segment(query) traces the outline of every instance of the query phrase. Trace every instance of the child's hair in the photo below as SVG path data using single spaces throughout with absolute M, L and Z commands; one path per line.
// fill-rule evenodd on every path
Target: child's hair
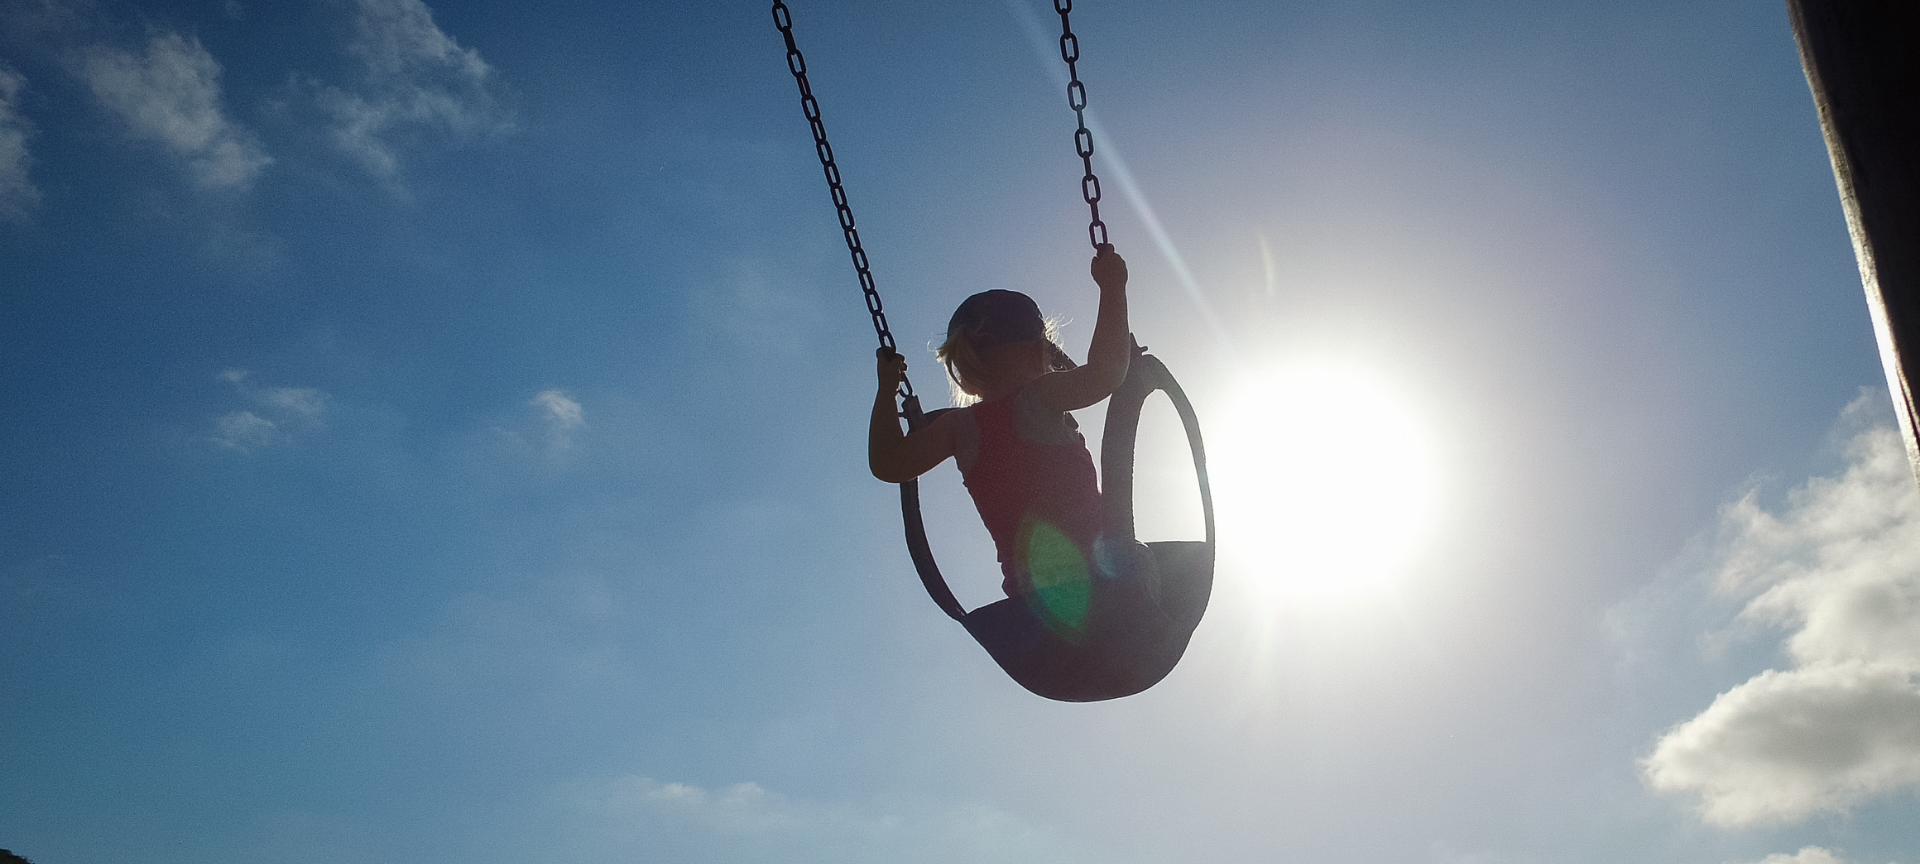
M 1017 292 L 994 290 L 971 296 L 961 304 L 950 321 L 946 338 L 936 350 L 936 358 L 945 365 L 954 404 L 964 406 L 980 401 L 978 388 L 990 377 L 979 352 L 986 347 L 1041 339 L 1046 341 L 1050 370 L 1059 371 L 1074 368 L 1075 364 L 1058 345 L 1058 325 L 1055 319 L 1044 317 L 1030 298 Z

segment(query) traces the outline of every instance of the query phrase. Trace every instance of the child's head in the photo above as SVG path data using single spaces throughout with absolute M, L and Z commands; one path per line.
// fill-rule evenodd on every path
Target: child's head
M 1016 377 L 1015 383 L 1024 383 L 1024 376 L 1073 367 L 1071 362 L 1056 344 L 1054 323 L 1043 317 L 1036 303 L 1025 294 L 1004 290 L 989 290 L 968 297 L 951 317 L 946 336 L 935 356 L 946 365 L 956 401 L 965 404 L 981 399 L 990 388 Z

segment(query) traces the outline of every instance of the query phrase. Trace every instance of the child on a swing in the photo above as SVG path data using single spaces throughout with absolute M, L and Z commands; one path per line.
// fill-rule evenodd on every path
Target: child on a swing
M 871 416 L 869 451 L 870 470 L 880 480 L 896 483 L 914 479 L 952 456 L 993 540 L 1004 575 L 1003 590 L 1012 597 L 1091 574 L 1121 575 L 1136 554 L 1102 543 L 1102 506 L 1092 457 L 1069 411 L 1091 406 L 1112 394 L 1126 379 L 1134 350 L 1128 324 L 1126 263 L 1110 244 L 1099 247 L 1090 270 L 1101 295 L 1087 363 L 1076 366 L 1052 339 L 1051 329 L 1032 299 L 1016 291 L 992 290 L 969 296 L 954 313 L 937 354 L 957 388 L 975 401 L 909 434 L 902 434 L 896 415 L 895 394 L 907 368 L 905 357 L 882 348 L 878 364 L 878 391 Z

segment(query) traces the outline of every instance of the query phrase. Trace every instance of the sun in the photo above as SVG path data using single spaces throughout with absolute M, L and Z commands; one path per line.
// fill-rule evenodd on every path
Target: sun
M 1360 366 L 1327 361 L 1285 363 L 1249 377 L 1236 393 L 1210 444 L 1210 473 L 1216 494 L 1222 556 L 1255 584 L 1287 592 L 1344 593 L 1379 589 L 1401 574 L 1433 528 L 1439 479 L 1430 430 L 1417 410 L 1388 382 Z

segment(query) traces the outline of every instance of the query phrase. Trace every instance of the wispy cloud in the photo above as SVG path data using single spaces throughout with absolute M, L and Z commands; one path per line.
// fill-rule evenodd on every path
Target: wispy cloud
M 1825 848 L 1814 846 L 1808 846 L 1793 854 L 1781 853 L 1770 855 L 1754 864 L 1846 864 L 1844 860 Z
M 151 37 L 143 54 L 97 46 L 84 52 L 80 71 L 98 101 L 125 120 L 135 138 L 156 142 L 182 162 L 193 183 L 204 189 L 245 189 L 272 160 L 253 133 L 228 118 L 222 108 L 219 64 L 198 40 L 168 31 Z
M 252 372 L 241 369 L 229 369 L 219 374 L 218 379 L 233 386 L 240 395 L 251 404 L 251 408 L 227 412 L 215 418 L 211 440 L 220 446 L 242 451 L 257 450 L 284 440 L 296 431 L 316 425 L 326 410 L 328 401 L 327 394 L 312 388 L 257 386 Z
M 95 15 L 96 0 L 12 0 L 4 6 L 4 15 L 0 15 L 0 25 L 30 39 L 44 39 L 49 35 L 81 26 Z
M 1789 670 L 1768 670 L 1720 695 L 1702 713 L 1666 732 L 1642 766 L 1648 783 L 1657 791 L 1693 795 L 1705 822 L 1730 827 L 1794 822 L 1822 812 L 1843 812 L 1864 801 L 1920 785 L 1920 500 L 1898 433 L 1886 425 L 1861 426 L 1880 396 L 1864 396 L 1847 409 L 1842 426 L 1857 428 L 1846 444 L 1847 467 L 1836 476 L 1815 478 L 1789 495 L 1780 514 L 1767 511 L 1752 491 L 1723 511 L 1716 529 L 1716 590 L 1744 601 L 1741 623 L 1793 630 L 1786 646 L 1794 662 Z M 1817 849 L 1792 859 L 1796 864 L 1827 864 Z
M 19 113 L 19 98 L 27 83 L 25 78 L 6 65 L 0 63 L 0 221 L 25 221 L 40 201 L 40 191 L 31 183 L 28 172 L 31 162 L 27 141 L 32 132 L 31 124 Z
M 273 387 L 258 392 L 258 397 L 264 403 L 279 409 L 289 414 L 305 418 L 317 418 L 324 409 L 326 396 L 320 391 L 310 388 Z
M 696 786 L 674 782 L 663 783 L 649 778 L 628 776 L 617 779 L 610 785 L 606 802 L 611 812 L 630 817 L 648 814 L 718 832 L 755 832 L 803 826 L 819 814 L 808 814 L 806 804 L 768 791 L 753 782 L 740 783 L 712 792 Z
M 237 450 L 250 450 L 269 445 L 278 435 L 278 425 L 248 410 L 241 410 L 222 415 L 215 420 L 216 432 L 212 439 L 220 445 Z
M 734 861 L 937 862 L 1071 862 L 1083 858 L 1050 832 L 993 808 L 969 805 L 917 807 L 896 802 L 866 807 L 787 796 L 748 781 L 714 789 L 629 775 L 607 780 L 575 783 L 563 791 L 561 804 L 577 827 L 573 843 L 581 860 L 653 860 L 649 856 L 695 857 Z
M 550 427 L 557 431 L 566 432 L 584 425 L 584 413 L 580 404 L 570 398 L 562 390 L 547 390 L 538 394 L 529 404 L 542 408 Z
M 742 350 L 757 353 L 788 354 L 805 350 L 808 344 L 802 335 L 823 320 L 824 298 L 814 295 L 815 287 L 782 278 L 775 269 L 742 259 L 730 262 L 726 273 L 720 274 L 694 294 L 693 301 L 705 327 L 710 328 Z
M 524 402 L 516 402 L 493 418 L 482 428 L 474 429 L 472 456 L 488 464 L 508 464 L 545 470 L 564 471 L 576 464 L 578 437 L 589 428 L 588 413 L 584 405 L 563 389 L 552 388 L 540 391 Z
M 584 410 L 580 404 L 572 399 L 563 390 L 551 389 L 537 394 L 529 405 L 540 409 L 547 432 L 547 437 L 550 447 L 557 452 L 571 448 L 573 432 L 585 425 Z
M 388 179 L 399 172 L 398 138 L 428 131 L 442 131 L 458 135 L 507 130 L 511 124 L 493 91 L 493 71 L 476 50 L 463 47 L 438 27 L 429 8 L 420 0 L 357 0 L 353 38 L 347 50 L 362 61 L 363 83 L 355 91 L 329 86 L 320 89 L 321 107 L 332 116 L 331 134 L 336 145 L 363 163 L 373 174 Z

